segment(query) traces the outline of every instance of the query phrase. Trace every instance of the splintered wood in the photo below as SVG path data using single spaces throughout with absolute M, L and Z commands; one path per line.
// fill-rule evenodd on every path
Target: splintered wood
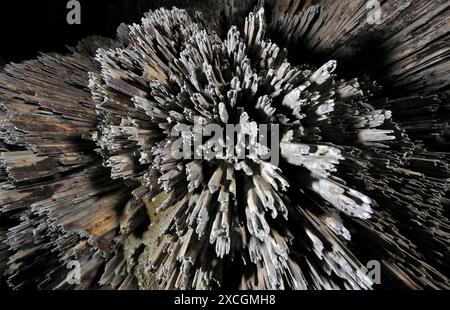
M 450 170 L 449 136 L 450 18 L 448 1 L 384 1 L 380 8 L 381 23 L 367 23 L 366 0 L 328 1 L 257 1 L 219 1 L 217 7 L 206 1 L 195 1 L 186 9 L 160 9 L 145 13 L 140 23 L 119 27 L 116 41 L 95 37 L 84 40 L 67 55 L 43 55 L 35 60 L 6 65 L 0 76 L 0 269 L 11 288 L 76 289 L 106 288 L 111 289 L 298 289 L 449 288 L 450 234 L 449 206 Z M 236 125 L 237 139 L 224 155 L 210 156 L 214 142 L 210 135 L 196 138 L 207 125 Z M 264 156 L 267 152 L 259 141 L 260 125 L 276 125 L 280 133 L 270 135 L 280 159 L 276 164 Z M 338 75 L 340 66 L 351 73 L 351 58 L 363 59 L 366 49 L 375 46 L 383 58 L 358 69 L 351 79 Z M 174 156 L 174 148 L 180 143 L 196 142 L 191 158 Z M 77 261 L 82 268 L 78 285 L 67 280 L 69 262 Z M 381 284 L 368 274 L 367 262 L 380 262 Z M 177 5 L 184 1 L 166 1 Z

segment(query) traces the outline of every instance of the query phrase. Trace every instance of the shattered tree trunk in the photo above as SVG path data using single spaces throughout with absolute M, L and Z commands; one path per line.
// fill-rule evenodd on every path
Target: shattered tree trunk
M 9 65 L 0 74 L 0 189 L 0 261 L 12 288 L 84 288 L 201 289 L 221 287 L 252 289 L 371 289 L 375 284 L 364 272 L 365 262 L 378 259 L 382 264 L 384 287 L 449 288 L 450 233 L 449 215 L 449 142 L 450 18 L 448 1 L 385 1 L 382 7 L 382 24 L 367 24 L 365 1 L 292 1 L 285 1 L 253 1 L 159 1 L 167 7 L 175 5 L 189 9 L 160 10 L 146 15 L 141 24 L 119 28 L 117 40 L 90 38 L 66 55 L 43 55 L 36 60 Z M 241 124 L 244 137 L 253 140 L 258 124 L 280 125 L 280 167 L 260 158 L 234 156 L 183 161 L 172 157 L 170 130 L 183 123 L 194 129 L 196 115 L 205 123 Z M 77 259 L 83 267 L 81 285 L 73 286 L 66 282 L 66 262 Z M 364 58 L 375 42 L 380 59 Z M 364 59 L 368 67 L 350 66 L 356 59 Z M 340 66 L 351 79 L 340 76 Z M 379 84 L 362 74 L 377 77 Z M 193 13 L 200 9 L 204 19 Z

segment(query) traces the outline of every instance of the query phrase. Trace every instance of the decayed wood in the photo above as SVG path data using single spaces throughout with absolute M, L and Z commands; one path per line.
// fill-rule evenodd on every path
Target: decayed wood
M 83 267 L 82 282 L 77 288 L 206 289 L 226 287 L 249 289 L 373 289 L 375 282 L 364 273 L 366 260 L 380 260 L 385 280 L 384 287 L 449 288 L 450 224 L 448 215 L 450 179 L 448 73 L 448 3 L 444 1 L 382 2 L 382 24 L 368 25 L 365 1 L 260 1 L 254 9 L 254 1 L 220 1 L 215 8 L 210 1 L 197 1 L 187 9 L 161 9 L 147 13 L 139 24 L 120 27 L 115 41 L 91 37 L 66 56 L 42 55 L 38 60 L 9 65 L 0 74 L 0 213 L 18 222 L 7 230 L 0 224 L 0 261 L 8 256 L 6 278 L 11 287 L 73 288 L 65 282 L 67 260 L 78 260 Z M 171 131 L 185 124 L 192 130 L 182 138 L 192 140 L 199 124 L 240 125 L 234 153 L 213 157 L 175 159 Z M 391 98 L 384 98 L 382 86 L 366 77 L 343 79 L 334 70 L 363 51 L 371 35 L 380 41 L 378 50 L 385 55 L 381 67 L 368 67 L 366 74 L 375 74 L 392 84 Z M 239 152 L 250 151 L 245 141 L 256 141 L 259 124 L 276 124 L 280 126 L 279 167 L 258 156 L 239 157 Z M 194 152 L 210 148 L 211 141 L 206 138 Z M 184 1 L 165 1 L 165 5 L 178 4 Z M 326 59 L 318 65 L 307 62 Z M 193 12 L 201 8 L 203 17 Z
M 115 248 L 114 239 L 119 223 L 117 211 L 126 201 L 130 195 L 127 189 L 111 180 L 108 170 L 103 168 L 88 142 L 83 140 L 82 136 L 93 130 L 96 124 L 96 112 L 88 88 L 88 71 L 94 65 L 87 51 L 95 39 L 79 47 L 85 49 L 83 54 L 76 52 L 71 56 L 43 55 L 37 60 L 15 65 L 8 65 L 0 76 L 1 85 L 0 92 L 2 129 L 1 136 L 5 144 L 0 153 L 2 176 L 0 198 L 0 212 L 20 223 L 1 236 L 7 248 L 2 248 L 2 253 L 7 250 L 11 251 L 6 271 L 7 281 L 12 287 L 65 288 L 71 287 L 65 281 L 69 271 L 66 265 L 70 260 L 77 260 L 84 266 L 80 288 L 92 287 L 96 273 L 101 271 L 105 259 L 111 255 Z
M 326 0 L 312 3 L 313 2 L 312 1 L 277 1 L 273 11 L 272 28 L 274 32 L 274 39 L 284 38 L 289 43 L 290 47 L 305 56 L 310 55 L 327 55 L 332 58 L 351 59 L 361 53 L 370 52 L 368 48 L 375 49 L 382 58 L 381 62 L 375 60 L 365 62 L 366 73 L 377 74 L 389 84 L 394 84 L 400 91 L 419 94 L 429 94 L 443 89 L 448 84 L 449 74 L 449 42 L 448 37 L 450 30 L 448 23 L 448 1 L 434 1 L 428 0 L 395 2 L 397 1 L 383 1 L 380 7 L 381 16 L 380 23 L 367 23 L 367 1 L 359 0 L 351 0 L 339 1 Z

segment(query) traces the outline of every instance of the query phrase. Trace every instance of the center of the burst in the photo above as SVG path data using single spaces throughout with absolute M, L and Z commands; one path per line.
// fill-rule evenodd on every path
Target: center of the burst
M 256 161 L 262 160 L 270 163 L 275 166 L 279 165 L 280 142 L 280 132 L 278 124 L 260 124 L 249 120 L 248 116 L 244 113 L 237 124 L 223 124 L 207 122 L 203 117 L 196 117 L 194 120 L 194 125 L 178 124 L 173 127 L 171 133 L 171 154 L 173 158 L 179 160 L 183 159 L 188 160 L 224 160 L 231 163 L 236 163 L 248 159 Z

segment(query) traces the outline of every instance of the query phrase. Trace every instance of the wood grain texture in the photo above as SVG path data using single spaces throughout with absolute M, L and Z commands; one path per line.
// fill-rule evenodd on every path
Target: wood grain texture
M 11 288 L 74 289 L 207 289 L 224 288 L 257 289 L 371 289 L 375 288 L 442 289 L 450 288 L 450 218 L 449 86 L 450 72 L 450 15 L 448 0 L 381 1 L 381 23 L 368 24 L 366 0 L 195 1 L 171 0 L 152 3 L 156 6 L 181 7 L 144 13 L 140 23 L 119 26 L 116 39 L 90 37 L 64 55 L 44 54 L 35 60 L 6 65 L 0 72 L 0 271 Z M 200 124 L 241 124 L 242 141 L 255 141 L 258 123 L 280 125 L 279 167 L 254 155 L 239 159 L 237 153 L 216 158 L 178 159 L 173 156 L 171 131 L 184 124 L 191 129 L 189 138 Z M 69 260 L 78 260 L 82 267 L 81 284 L 69 285 L 66 280 Z M 378 286 L 366 275 L 365 264 L 373 259 L 381 263 L 382 283 Z M 205 150 L 211 142 L 206 139 L 199 144 Z

